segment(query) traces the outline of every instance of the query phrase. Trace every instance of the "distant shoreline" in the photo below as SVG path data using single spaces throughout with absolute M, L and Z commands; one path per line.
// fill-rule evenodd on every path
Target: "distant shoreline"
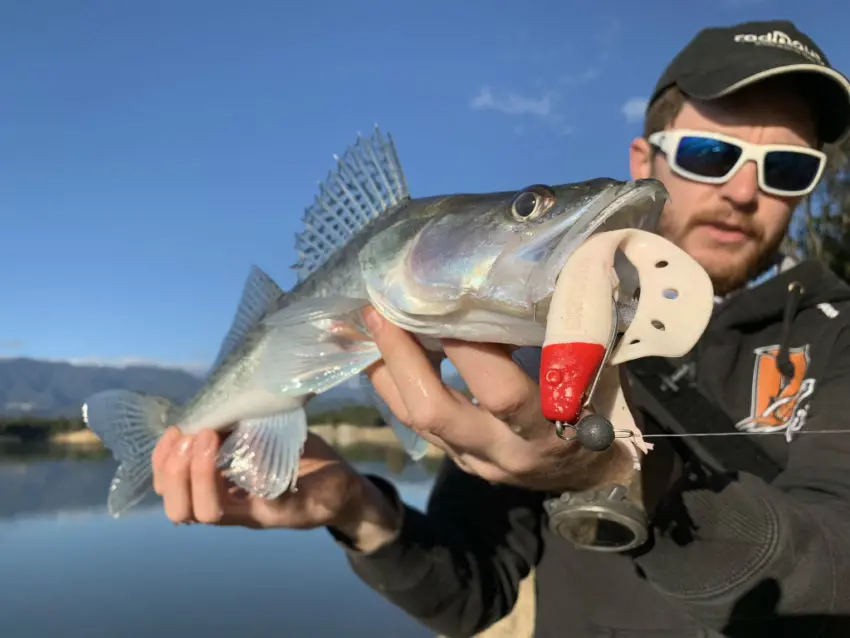
M 102 446 L 100 439 L 90 430 L 84 429 L 68 432 L 63 432 L 52 435 L 48 438 L 48 442 L 57 444 L 68 445 L 93 446 Z
M 390 427 L 358 426 L 345 423 L 317 425 L 310 426 L 310 431 L 319 436 L 332 446 L 345 447 L 361 444 L 365 444 L 385 447 L 400 448 L 401 446 Z M 85 447 L 102 447 L 101 441 L 91 430 L 83 429 L 70 432 L 57 433 L 48 439 L 51 444 Z M 441 450 L 429 444 L 427 453 L 428 457 L 439 457 L 444 454 Z

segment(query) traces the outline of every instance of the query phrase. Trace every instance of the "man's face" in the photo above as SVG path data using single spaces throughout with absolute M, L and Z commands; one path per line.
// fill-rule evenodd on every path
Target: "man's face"
M 754 162 L 745 163 L 725 184 L 715 185 L 692 181 L 672 173 L 663 153 L 657 152 L 653 159 L 647 142 L 640 138 L 631 145 L 632 178 L 654 177 L 662 182 L 669 191 L 670 199 L 661 217 L 659 233 L 689 253 L 707 272 L 714 283 L 716 294 L 723 295 L 743 285 L 755 275 L 765 260 L 777 250 L 784 236 L 799 198 L 783 198 L 761 192 L 757 182 L 757 168 Z M 814 125 L 806 103 L 789 94 L 769 93 L 757 86 L 730 99 L 708 103 L 687 101 L 668 129 L 688 128 L 725 134 L 750 142 L 765 144 L 786 144 L 812 146 L 815 141 Z

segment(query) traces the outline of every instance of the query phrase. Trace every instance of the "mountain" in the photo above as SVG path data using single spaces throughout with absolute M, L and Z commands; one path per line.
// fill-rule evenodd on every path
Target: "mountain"
M 44 417 L 79 416 L 81 406 L 88 396 L 98 391 L 109 389 L 125 389 L 160 395 L 180 404 L 190 398 L 202 386 L 202 379 L 184 370 L 141 365 L 124 367 L 81 365 L 24 358 L 9 359 L 0 359 L 0 413 L 7 415 L 27 414 Z
M 201 388 L 204 379 L 185 370 L 142 365 L 122 367 L 83 365 L 23 358 L 0 359 L 0 414 L 12 416 L 25 414 L 43 417 L 75 417 L 80 415 L 80 409 L 86 398 L 96 392 L 108 389 L 124 389 L 163 396 L 179 404 L 185 403 Z M 312 414 L 336 409 L 349 405 L 370 405 L 369 395 L 361 388 L 359 379 L 352 379 L 314 398 L 308 403 L 307 412 Z M 461 390 L 464 386 L 463 381 L 453 372 L 445 375 L 447 383 Z

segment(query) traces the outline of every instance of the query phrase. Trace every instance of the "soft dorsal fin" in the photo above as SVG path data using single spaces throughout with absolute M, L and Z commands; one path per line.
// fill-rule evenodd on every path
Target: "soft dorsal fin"
M 221 344 L 219 352 L 209 373 L 214 372 L 242 341 L 252 328 L 258 324 L 269 311 L 275 309 L 277 303 L 284 293 L 278 285 L 263 270 L 253 265 L 244 285 L 241 298 L 235 315 L 231 325 Z
M 384 139 L 376 125 L 373 133 L 368 139 L 358 135 L 356 142 L 347 149 L 341 158 L 336 156 L 336 166 L 319 186 L 314 202 L 305 210 L 303 231 L 296 236 L 296 249 L 300 258 L 293 268 L 297 273 L 299 282 L 304 280 L 370 222 L 409 197 L 406 180 L 390 134 Z

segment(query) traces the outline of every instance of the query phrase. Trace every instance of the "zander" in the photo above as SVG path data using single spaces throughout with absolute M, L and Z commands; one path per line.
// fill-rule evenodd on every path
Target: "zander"
M 358 137 L 325 180 L 304 218 L 304 229 L 298 236 L 297 284 L 285 294 L 268 275 L 254 267 L 245 285 L 238 309 L 202 390 L 181 408 L 162 398 L 113 389 L 92 395 L 83 407 L 83 418 L 120 463 L 110 487 L 107 510 L 116 518 L 141 500 L 152 485 L 151 454 L 159 438 L 171 424 L 190 434 L 206 428 L 232 431 L 220 449 L 218 464 L 234 484 L 260 497 L 275 498 L 294 486 L 307 429 L 304 405 L 311 398 L 361 373 L 381 356 L 360 318 L 360 310 L 369 303 L 391 322 L 417 335 L 424 346 L 440 356 L 440 338 L 540 347 L 544 340 L 548 307 L 558 275 L 573 251 L 592 234 L 622 228 L 654 227 L 668 194 L 657 180 L 626 182 L 604 178 L 555 186 L 535 185 L 518 191 L 411 198 L 392 139 L 376 130 L 369 138 Z M 398 422 L 373 392 L 384 415 L 411 456 L 418 459 L 425 452 L 425 441 Z M 627 322 L 635 299 L 623 294 L 619 299 L 620 320 Z

